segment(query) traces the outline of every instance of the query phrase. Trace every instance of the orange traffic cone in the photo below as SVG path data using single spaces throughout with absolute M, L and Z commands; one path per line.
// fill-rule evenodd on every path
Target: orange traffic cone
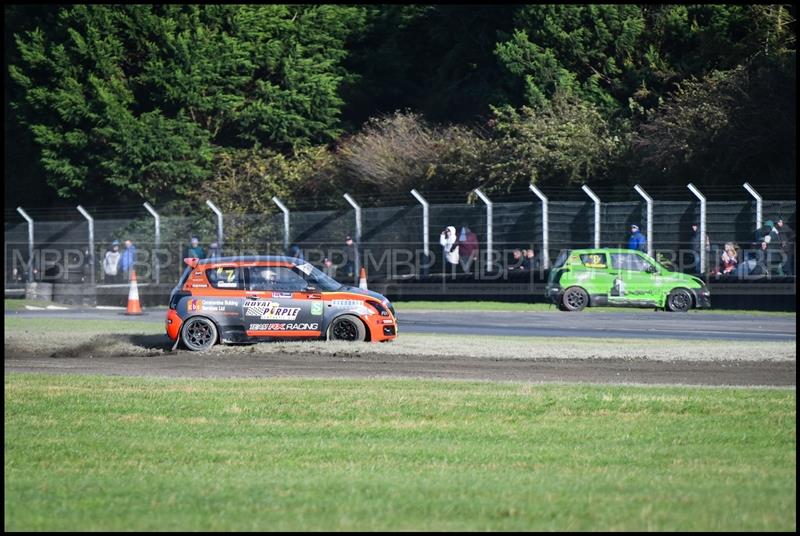
M 359 288 L 363 289 L 364 290 L 368 290 L 367 283 L 366 275 L 366 271 L 364 267 L 361 267 L 359 281 Z
M 128 299 L 126 315 L 142 315 L 142 310 L 139 299 L 136 275 L 134 270 L 131 270 L 131 276 L 130 281 L 131 281 Z

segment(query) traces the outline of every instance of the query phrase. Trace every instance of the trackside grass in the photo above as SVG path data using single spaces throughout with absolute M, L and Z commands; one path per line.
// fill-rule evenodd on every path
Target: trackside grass
M 189 380 L 12 374 L 5 375 L 5 530 L 409 530 L 796 530 L 796 390 L 762 389 L 539 385 L 506 383 L 399 380 Z

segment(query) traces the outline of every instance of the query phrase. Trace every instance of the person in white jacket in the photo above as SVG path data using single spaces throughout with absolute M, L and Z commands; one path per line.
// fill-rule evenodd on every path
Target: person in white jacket
M 456 231 L 453 226 L 448 226 L 440 235 L 440 243 L 443 248 L 443 252 L 445 261 L 445 272 L 449 264 L 450 270 L 454 271 L 459 262 L 459 249 Z

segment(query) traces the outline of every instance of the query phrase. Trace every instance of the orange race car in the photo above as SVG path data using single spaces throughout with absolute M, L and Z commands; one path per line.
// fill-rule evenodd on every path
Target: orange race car
M 178 284 L 172 291 L 166 322 L 167 335 L 177 344 L 181 342 L 190 350 L 205 350 L 217 343 L 239 343 L 286 339 L 318 339 L 356 341 L 387 341 L 397 338 L 397 325 L 393 307 L 385 297 L 375 292 L 341 284 L 301 259 L 279 256 L 258 256 L 205 259 L 189 258 L 183 259 L 187 266 Z

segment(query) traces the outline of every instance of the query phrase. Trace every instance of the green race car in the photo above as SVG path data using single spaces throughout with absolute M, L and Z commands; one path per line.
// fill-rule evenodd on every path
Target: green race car
M 670 311 L 687 311 L 693 307 L 703 308 L 710 307 L 710 292 L 702 280 L 691 275 L 670 271 L 649 256 L 639 251 L 615 248 L 563 250 L 550 271 L 545 293 L 547 297 L 563 310 L 577 311 L 589 306 L 623 306 L 663 308 Z

